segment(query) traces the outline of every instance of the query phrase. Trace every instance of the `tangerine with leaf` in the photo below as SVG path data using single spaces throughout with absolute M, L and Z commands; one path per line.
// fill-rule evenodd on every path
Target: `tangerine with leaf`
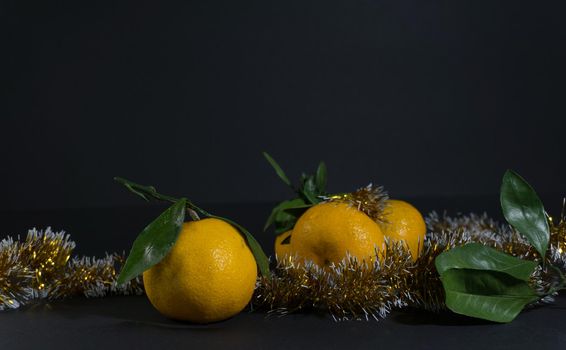
M 146 294 L 154 307 L 167 317 L 199 323 L 207 323 L 219 321 L 232 317 L 242 311 L 251 300 L 256 285 L 258 266 L 263 276 L 269 277 L 269 263 L 263 251 L 253 236 L 244 228 L 231 220 L 213 215 L 198 207 L 184 198 L 179 199 L 159 194 L 152 186 L 143 186 L 124 179 L 116 178 L 131 191 L 146 199 L 153 198 L 175 203 L 146 227 L 134 242 L 130 253 L 118 279 L 118 283 L 123 283 L 142 273 Z M 188 211 L 193 217 L 193 221 L 185 222 L 185 215 Z

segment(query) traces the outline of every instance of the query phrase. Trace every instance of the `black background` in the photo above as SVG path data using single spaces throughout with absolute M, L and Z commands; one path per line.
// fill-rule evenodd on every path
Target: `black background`
M 371 181 L 385 185 L 393 197 L 497 194 L 504 169 L 513 168 L 526 177 L 540 193 L 564 193 L 566 170 L 562 140 L 565 130 L 566 26 L 564 1 L 381 1 L 359 0 L 211 1 L 17 1 L 2 1 L 0 9 L 3 37 L 1 44 L 2 68 L 0 209 L 59 208 L 126 205 L 140 202 L 111 181 L 115 174 L 156 185 L 163 192 L 186 195 L 196 202 L 244 202 L 280 200 L 289 195 L 287 188 L 279 182 L 261 156 L 262 149 L 271 152 L 294 179 L 303 170 L 312 171 L 319 160 L 325 159 L 330 171 L 330 191 L 346 191 Z

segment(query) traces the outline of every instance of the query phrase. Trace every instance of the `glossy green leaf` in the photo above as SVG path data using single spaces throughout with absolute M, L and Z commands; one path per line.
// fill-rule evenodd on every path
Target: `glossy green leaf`
M 319 200 L 312 192 L 308 192 L 304 191 L 306 192 L 302 192 L 302 194 L 307 201 L 308 202 L 312 204 L 317 204 L 322 200 Z
M 304 205 L 299 205 L 285 208 L 282 210 L 283 212 L 291 215 L 298 218 L 299 217 L 307 210 L 313 206 L 313 204 L 302 204 Z
M 266 159 L 270 164 L 276 172 L 280 179 L 289 186 L 292 187 L 292 184 L 282 169 L 278 164 L 267 152 L 263 152 L 263 154 Z
M 292 218 L 294 219 L 277 222 L 274 224 L 275 229 L 274 231 L 276 235 L 278 235 L 285 232 L 293 229 L 297 220 L 297 218 Z
M 264 232 L 271 225 L 273 224 L 275 228 L 275 233 L 277 234 L 285 232 L 293 228 L 299 217 L 312 205 L 306 204 L 304 200 L 300 198 L 295 198 L 295 199 L 282 202 L 277 205 L 272 211 L 264 227 Z
M 265 277 L 270 277 L 269 260 L 260 245 L 252 234 L 246 229 L 242 226 L 235 222 L 229 219 L 212 215 L 210 216 L 224 221 L 232 225 L 238 229 L 244 236 L 249 247 L 255 259 L 261 274 Z
M 297 221 L 302 215 L 306 211 L 313 205 L 311 204 L 304 204 L 291 207 L 285 208 L 279 213 L 277 218 L 275 222 L 275 233 L 279 234 L 287 231 L 293 229 Z
M 539 253 L 543 258 L 548 248 L 550 233 L 549 227 L 542 202 L 534 190 L 521 176 L 508 169 L 503 178 L 500 197 L 503 213 L 507 221 L 524 236 Z
M 456 268 L 459 269 L 468 269 L 497 271 L 506 273 L 513 277 L 527 282 L 537 266 L 536 262 L 527 260 L 523 260 L 498 251 L 490 247 L 477 243 L 470 243 L 463 246 L 454 248 L 442 253 L 436 258 L 435 263 L 438 272 L 441 276 L 448 270 Z
M 284 201 L 280 203 L 275 207 L 273 209 L 264 226 L 264 232 L 270 226 L 274 223 L 287 221 L 296 220 L 295 216 L 284 212 L 285 209 L 298 207 L 305 205 L 305 201 L 300 198 L 296 198 L 296 199 Z
M 303 182 L 301 187 L 304 192 L 313 193 L 311 194 L 316 195 L 317 191 L 317 185 L 316 185 L 314 176 L 310 175 L 309 175 L 305 177 L 304 176 Z
M 327 176 L 327 170 L 326 166 L 324 162 L 320 162 L 316 172 L 316 183 L 317 191 L 319 194 L 323 194 L 326 192 Z
M 492 271 L 465 269 L 451 269 L 444 272 L 440 277 L 445 290 L 447 307 L 455 313 L 487 320 L 504 323 L 512 321 L 526 305 L 537 300 L 538 296 L 526 281 L 515 278 L 508 274 L 496 271 Z
M 299 190 L 299 194 L 304 198 L 307 203 L 316 204 L 322 201 L 318 197 L 318 192 L 314 176 L 302 174 L 302 181 L 301 187 Z
M 143 230 L 138 236 L 134 242 L 128 257 L 121 271 L 117 281 L 120 285 L 134 278 L 162 260 L 169 252 L 175 243 L 183 224 L 185 217 L 185 211 L 186 199 L 182 198 L 166 210 Z

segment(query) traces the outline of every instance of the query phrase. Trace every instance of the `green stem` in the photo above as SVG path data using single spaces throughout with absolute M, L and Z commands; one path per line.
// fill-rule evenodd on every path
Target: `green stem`
M 133 193 L 147 200 L 149 196 L 154 199 L 175 203 L 180 199 L 171 196 L 165 195 L 158 193 L 155 187 L 142 185 L 120 177 L 115 177 L 114 180 L 123 185 L 129 190 Z M 186 200 L 187 207 L 193 210 L 199 214 L 206 217 L 214 217 L 214 216 L 201 208 L 197 206 L 189 200 Z

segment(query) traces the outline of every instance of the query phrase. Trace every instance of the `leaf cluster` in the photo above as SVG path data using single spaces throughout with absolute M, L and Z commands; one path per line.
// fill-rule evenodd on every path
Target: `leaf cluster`
M 324 162 L 320 162 L 314 175 L 302 173 L 300 179 L 298 187 L 294 186 L 277 162 L 266 152 L 262 152 L 265 158 L 273 168 L 278 176 L 295 194 L 294 198 L 281 202 L 274 207 L 264 226 L 265 231 L 273 224 L 276 234 L 280 234 L 293 228 L 299 217 L 310 207 L 323 201 L 327 194 L 326 190 L 327 178 L 327 169 Z
M 472 243 L 446 251 L 436 258 L 435 264 L 445 290 L 447 307 L 456 313 L 497 322 L 511 322 L 525 306 L 545 296 L 537 293 L 529 282 L 532 275 L 539 265 L 544 266 L 550 235 L 550 231 L 546 214 L 542 203 L 535 191 L 525 180 L 513 171 L 508 170 L 503 177 L 500 195 L 501 206 L 506 219 L 536 250 L 540 256 L 540 261 L 523 260 L 478 243 Z M 564 284 L 564 279 L 561 275 L 562 279 L 560 289 Z

